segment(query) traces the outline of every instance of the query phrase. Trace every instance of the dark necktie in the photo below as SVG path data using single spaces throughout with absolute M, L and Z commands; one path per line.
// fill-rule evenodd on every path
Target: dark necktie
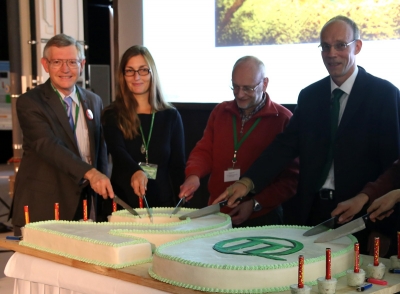
M 69 123 L 70 125 L 72 130 L 74 131 L 74 122 L 72 112 L 72 99 L 69 95 L 68 97 L 65 97 L 64 99 L 66 106 L 67 110 L 66 108 L 67 115 L 69 119 Z
M 339 119 L 340 103 L 339 101 L 344 92 L 341 89 L 337 88 L 332 92 L 331 109 L 331 128 L 330 143 L 328 151 L 327 159 L 321 174 L 321 177 L 318 188 L 321 188 L 325 182 L 329 173 L 329 171 L 332 165 L 334 152 L 334 146 L 336 133 L 338 126 Z

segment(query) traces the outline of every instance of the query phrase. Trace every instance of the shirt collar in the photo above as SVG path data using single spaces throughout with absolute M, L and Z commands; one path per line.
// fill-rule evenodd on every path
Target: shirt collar
M 358 73 L 358 68 L 357 65 L 353 73 L 352 74 L 340 87 L 336 85 L 332 78 L 331 79 L 331 93 L 337 88 L 339 88 L 344 92 L 348 95 L 349 95 L 353 86 Z
M 77 90 L 75 86 L 74 89 L 69 95 L 64 95 L 64 94 L 60 92 L 61 95 L 63 99 L 66 97 L 70 96 L 72 98 L 73 102 L 75 102 L 76 105 L 79 105 L 79 100 L 77 94 Z
M 242 118 L 243 119 L 247 121 L 248 120 L 263 108 L 266 104 L 266 96 L 264 92 L 261 101 L 249 115 L 245 115 L 243 110 L 239 108 L 239 111 Z

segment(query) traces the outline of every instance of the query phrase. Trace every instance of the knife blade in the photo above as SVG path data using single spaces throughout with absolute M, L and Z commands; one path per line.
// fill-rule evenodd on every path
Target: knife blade
M 114 193 L 114 197 L 113 199 L 116 203 L 120 205 L 129 212 L 133 215 L 138 216 L 140 217 L 138 218 L 141 218 L 139 214 L 130 206 L 121 199 L 116 195 Z
M 153 223 L 153 216 L 151 210 L 149 206 L 146 198 L 144 194 L 143 197 L 142 197 L 145 203 L 146 209 L 150 218 L 151 223 Z
M 330 230 L 328 229 L 333 229 L 335 224 L 337 221 L 339 217 L 339 215 L 337 215 L 315 226 L 304 233 L 303 236 L 311 236 Z
M 355 233 L 362 230 L 366 228 L 366 224 L 369 219 L 369 217 L 370 213 L 367 214 L 362 216 L 352 221 L 345 224 L 340 227 L 333 230 L 327 232 L 317 238 L 314 242 L 315 243 L 322 243 L 331 241 L 342 237 L 351 234 Z
M 176 214 L 179 210 L 181 207 L 182 206 L 186 203 L 185 202 L 186 197 L 182 197 L 179 201 L 178 203 L 170 215 L 170 219 L 172 216 L 172 215 Z
M 220 207 L 221 208 L 227 205 L 228 201 L 228 199 L 212 205 L 210 205 L 208 206 L 197 210 L 184 215 L 182 215 L 178 218 L 181 220 L 184 220 L 189 217 L 192 219 L 216 213 L 220 211 Z M 244 198 L 242 197 L 240 198 L 238 198 L 237 201 L 240 201 Z

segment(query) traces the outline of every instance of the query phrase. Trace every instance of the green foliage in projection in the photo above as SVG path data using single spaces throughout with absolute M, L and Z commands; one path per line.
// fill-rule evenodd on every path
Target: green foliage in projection
M 328 0 L 323 1 L 318 0 L 216 0 L 216 46 L 223 46 L 279 44 L 319 43 L 319 33 L 323 25 L 331 18 L 337 15 L 344 15 L 354 20 L 359 26 L 363 40 L 377 40 L 400 39 L 400 0 Z

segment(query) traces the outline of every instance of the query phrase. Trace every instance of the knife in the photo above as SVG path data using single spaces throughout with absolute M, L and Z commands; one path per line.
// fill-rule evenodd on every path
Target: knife
M 189 217 L 190 218 L 192 219 L 216 213 L 220 211 L 220 207 L 221 208 L 227 205 L 228 201 L 228 199 L 221 202 L 211 205 L 208 206 L 201 209 L 199 209 L 193 212 L 188 213 L 188 214 L 182 215 L 178 218 L 181 220 L 184 220 Z M 242 197 L 240 198 L 238 198 L 237 201 L 240 201 L 244 198 Z
M 182 206 L 185 204 L 185 198 L 187 197 L 182 197 L 179 201 L 178 203 L 170 215 L 170 217 L 171 219 L 172 215 L 176 214 L 179 210 L 181 207 Z
M 366 228 L 366 224 L 369 219 L 369 217 L 370 213 L 367 214 L 362 216 L 346 224 L 345 224 L 338 228 L 328 232 L 318 237 L 314 242 L 315 243 L 322 243 L 331 241 L 347 235 L 355 233 L 362 230 Z
M 151 210 L 149 207 L 148 203 L 144 194 L 143 197 L 142 197 L 145 203 L 146 209 L 150 218 L 151 223 L 153 223 L 153 218 Z
M 113 199 L 116 203 L 120 205 L 133 215 L 138 216 L 140 217 L 138 218 L 141 218 L 139 214 L 130 206 L 121 199 L 116 195 L 114 193 L 114 197 Z
M 318 234 L 322 232 L 328 231 L 329 229 L 333 229 L 335 224 L 337 221 L 339 217 L 339 215 L 337 215 L 315 226 L 304 233 L 303 236 L 312 236 Z

